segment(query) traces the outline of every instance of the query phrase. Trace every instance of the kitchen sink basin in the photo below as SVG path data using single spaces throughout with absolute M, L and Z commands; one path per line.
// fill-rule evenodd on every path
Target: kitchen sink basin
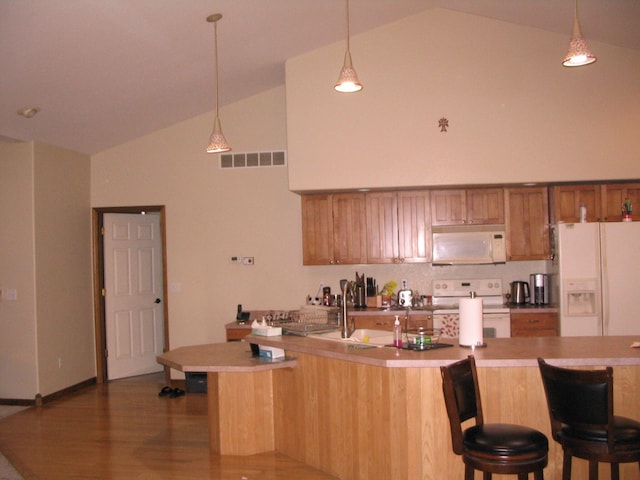
M 345 343 L 352 343 L 367 344 L 380 347 L 393 344 L 393 333 L 389 331 L 370 329 L 356 329 L 349 338 L 342 338 L 340 330 L 330 332 L 322 334 L 312 335 L 308 337 Z

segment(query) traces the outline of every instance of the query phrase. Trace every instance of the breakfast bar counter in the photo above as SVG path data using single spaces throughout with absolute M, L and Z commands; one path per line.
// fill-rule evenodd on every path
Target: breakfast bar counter
M 285 336 L 266 337 L 249 335 L 246 341 L 284 349 L 287 356 L 295 359 L 288 368 L 276 368 L 261 372 L 222 372 L 220 364 L 208 373 L 212 452 L 245 455 L 258 451 L 247 452 L 238 444 L 229 443 L 221 450 L 220 443 L 228 436 L 241 439 L 231 430 L 236 418 L 225 420 L 215 410 L 220 403 L 238 405 L 236 415 L 247 405 L 255 413 L 257 403 L 268 414 L 241 423 L 252 434 L 266 436 L 257 448 L 274 450 L 343 479 L 445 479 L 464 478 L 462 458 L 453 455 L 439 367 L 473 354 L 476 359 L 486 421 L 524 424 L 544 432 L 549 438 L 549 464 L 545 471 L 545 480 L 561 479 L 562 451 L 551 437 L 545 397 L 536 360 L 539 356 L 556 365 L 581 367 L 614 366 L 615 414 L 640 418 L 640 349 L 630 347 L 639 337 L 566 337 L 486 339 L 487 348 L 470 349 L 456 346 L 419 352 L 384 347 L 362 348 L 350 343 L 305 337 Z M 621 465 L 622 479 L 640 480 L 637 464 Z M 574 478 L 587 478 L 586 461 L 574 460 Z M 239 342 L 235 346 L 250 357 L 249 343 Z M 253 387 L 251 377 L 266 373 L 267 377 Z M 608 465 L 602 465 L 600 479 L 609 479 Z M 182 365 L 178 354 L 171 357 L 173 367 Z M 180 349 L 158 357 L 161 363 L 176 352 Z M 193 368 L 206 366 L 206 359 L 200 359 Z M 219 375 L 227 376 L 222 386 Z M 495 479 L 511 477 L 496 475 Z

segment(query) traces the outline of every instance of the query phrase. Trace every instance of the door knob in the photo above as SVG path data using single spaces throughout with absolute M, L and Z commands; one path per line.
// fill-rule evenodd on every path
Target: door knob
M 154 303 L 158 304 L 161 303 L 161 299 L 160 298 L 156 298 Z

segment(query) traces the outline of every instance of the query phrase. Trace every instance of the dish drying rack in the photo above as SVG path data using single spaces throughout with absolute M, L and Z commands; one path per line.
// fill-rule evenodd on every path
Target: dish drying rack
M 328 307 L 315 307 L 311 308 L 305 308 L 298 310 L 290 311 L 286 318 L 276 319 L 272 320 L 272 325 L 282 327 L 283 334 L 305 336 L 312 334 L 326 333 L 338 329 L 339 325 L 339 309 Z

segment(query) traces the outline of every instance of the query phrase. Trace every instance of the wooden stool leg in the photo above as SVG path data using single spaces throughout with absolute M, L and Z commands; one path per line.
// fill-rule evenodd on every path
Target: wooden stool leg
M 589 464 L 589 480 L 598 480 L 598 463 L 595 461 L 591 461 L 590 459 Z
M 467 464 L 465 464 L 465 480 L 474 480 L 474 469 L 470 466 Z
M 542 469 L 534 472 L 534 480 L 544 480 L 544 473 Z
M 572 460 L 572 458 L 570 454 L 565 451 L 564 450 L 563 463 L 563 470 L 562 479 L 565 480 L 571 480 Z
M 617 463 L 612 463 L 610 464 L 611 476 L 611 480 L 619 480 L 620 476 L 619 475 L 619 464 Z

